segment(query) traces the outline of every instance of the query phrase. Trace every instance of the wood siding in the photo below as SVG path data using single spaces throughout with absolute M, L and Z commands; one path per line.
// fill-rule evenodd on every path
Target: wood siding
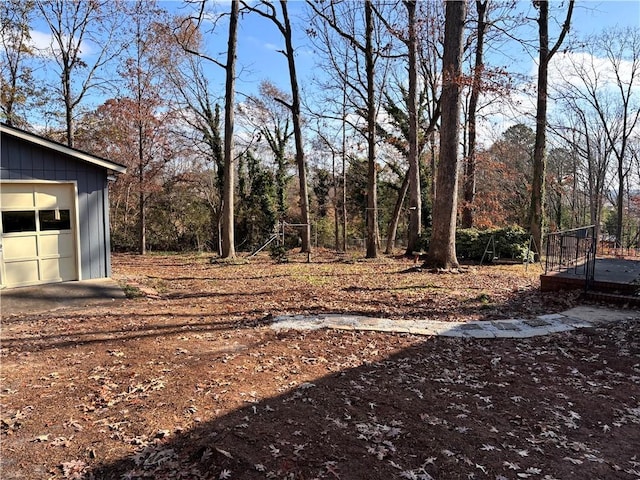
M 110 259 L 110 243 L 108 211 L 108 189 L 107 170 L 99 167 L 3 133 L 0 160 L 0 180 L 41 181 L 77 181 L 78 199 L 78 213 L 81 256 L 80 255 L 82 280 L 107 277 L 111 276 Z

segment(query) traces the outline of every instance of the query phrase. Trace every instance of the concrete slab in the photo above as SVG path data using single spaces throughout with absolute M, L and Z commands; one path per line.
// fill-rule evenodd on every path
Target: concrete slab
M 495 329 L 500 330 L 518 330 L 519 328 L 515 320 L 507 320 L 503 321 L 491 321 L 491 324 Z
M 433 336 L 434 336 L 438 335 L 438 331 L 434 329 L 430 328 L 414 327 L 409 329 L 409 333 L 416 335 Z
M 573 326 L 562 323 L 554 323 L 554 324 L 544 328 L 547 330 L 547 333 L 557 333 L 569 331 L 576 329 Z
M 125 300 L 126 296 L 121 287 L 112 278 L 57 283 L 0 290 L 0 314 L 3 318 L 8 316 L 38 313 L 71 307 L 80 307 L 92 305 L 102 305 Z
M 459 328 L 465 331 L 471 331 L 478 330 L 482 329 L 482 325 L 472 322 L 470 322 L 459 326 Z
M 444 329 L 438 329 L 437 334 L 437 335 L 441 336 L 450 337 L 456 337 L 463 338 L 468 337 L 468 332 L 467 332 L 456 327 L 452 327 L 454 328 Z
M 536 329 L 532 328 L 524 329 L 514 331 L 510 331 L 509 337 L 499 337 L 502 338 L 511 338 L 518 339 L 529 338 L 537 336 L 544 335 L 548 333 L 546 330 L 539 328 Z
M 466 336 L 472 338 L 481 339 L 485 339 L 496 338 L 496 336 L 491 330 L 487 329 L 479 329 L 477 330 L 469 330 L 465 331 Z
M 623 320 L 632 320 L 630 319 L 640 320 L 640 312 L 628 310 L 617 310 L 606 308 L 602 308 L 587 306 L 579 306 L 564 312 L 563 313 L 565 316 L 595 324 L 605 323 Z
M 551 321 L 560 320 L 564 318 L 564 314 L 545 314 L 547 315 L 543 315 L 536 317 L 539 319 L 543 321 Z
M 561 320 L 561 322 L 574 328 L 589 328 L 594 326 L 594 324 L 585 320 L 571 317 L 565 317 L 565 318 Z
M 551 325 L 551 323 L 542 319 L 540 317 L 533 319 L 523 320 L 523 324 L 524 323 L 530 327 L 536 328 L 539 327 L 545 327 Z
M 636 318 L 640 322 L 640 312 L 624 310 L 617 311 L 609 309 L 590 307 L 578 307 L 560 314 L 545 315 L 532 319 L 517 319 L 486 321 L 449 322 L 426 320 L 393 320 L 384 318 L 334 314 L 315 316 L 300 315 L 275 317 L 272 325 L 273 329 L 292 329 L 305 330 L 325 328 L 352 331 L 362 330 L 384 332 L 407 333 L 420 335 L 483 339 L 502 338 L 522 339 L 569 331 L 579 328 L 591 327 L 595 324 Z
M 527 338 L 534 335 L 518 336 L 522 331 L 518 329 L 506 330 L 494 329 L 496 330 L 491 330 L 495 337 L 499 339 L 518 338 Z

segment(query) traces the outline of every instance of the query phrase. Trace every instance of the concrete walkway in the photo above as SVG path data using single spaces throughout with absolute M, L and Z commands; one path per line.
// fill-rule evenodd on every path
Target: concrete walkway
M 283 316 L 275 317 L 271 326 L 275 330 L 313 330 L 325 328 L 356 331 L 371 331 L 405 333 L 420 335 L 474 338 L 525 338 L 592 327 L 622 320 L 640 321 L 640 312 L 617 310 L 582 306 L 557 314 L 542 315 L 533 319 L 516 319 L 485 321 L 461 321 L 449 322 L 425 320 L 394 320 L 379 318 L 333 314 L 310 316 Z
M 125 299 L 125 294 L 121 287 L 113 280 L 108 278 L 80 281 L 73 281 L 40 285 L 34 286 L 0 290 L 0 319 L 13 315 L 31 314 L 46 312 L 69 307 L 81 307 L 85 306 L 111 304 Z

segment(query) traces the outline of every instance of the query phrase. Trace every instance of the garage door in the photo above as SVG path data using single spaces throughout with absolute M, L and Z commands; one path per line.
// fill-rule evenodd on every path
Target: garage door
M 3 183 L 0 188 L 0 198 L 2 242 L 2 248 L 0 256 L 0 279 L 3 287 L 13 287 L 65 281 L 78 279 L 76 257 L 75 208 L 75 191 L 74 184 L 42 183 L 38 184 L 14 183 Z

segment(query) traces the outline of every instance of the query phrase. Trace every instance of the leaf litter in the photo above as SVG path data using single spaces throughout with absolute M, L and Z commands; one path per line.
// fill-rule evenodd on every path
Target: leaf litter
M 114 255 L 114 278 L 150 289 L 162 284 L 162 292 L 113 305 L 63 310 L 2 319 L 1 418 L 3 478 L 190 479 L 437 479 L 486 478 L 490 479 L 639 478 L 640 462 L 640 325 L 630 322 L 522 340 L 473 340 L 384 333 L 321 330 L 310 332 L 274 332 L 269 327 L 270 318 L 284 314 L 337 313 L 382 316 L 401 322 L 406 319 L 465 320 L 524 318 L 566 310 L 578 301 L 576 296 L 540 294 L 537 273 L 525 272 L 521 266 L 476 267 L 463 274 L 407 272 L 411 262 L 401 259 L 344 262 L 321 252 L 311 264 L 301 260 L 279 265 L 262 256 L 249 263 L 209 263 L 206 256 L 164 255 Z

